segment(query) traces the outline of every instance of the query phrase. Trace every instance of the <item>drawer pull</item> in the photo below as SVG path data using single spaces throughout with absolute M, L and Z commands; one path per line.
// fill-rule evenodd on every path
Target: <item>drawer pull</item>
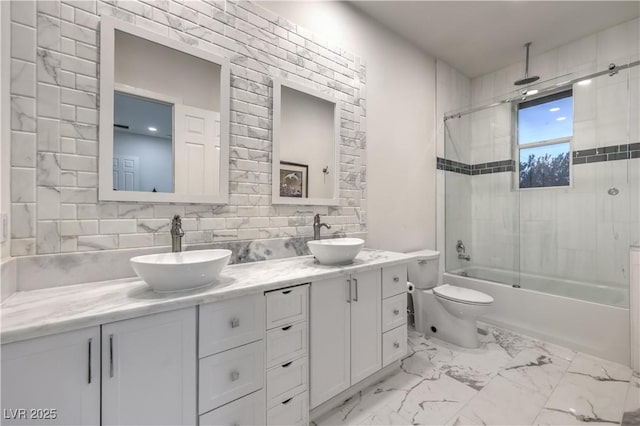
M 393 279 L 394 282 L 399 282 L 399 278 L 398 276 L 394 276 Z
M 400 343 L 398 342 L 394 342 L 394 345 L 393 345 L 396 349 L 400 347 Z
M 231 381 L 237 381 L 239 379 L 240 375 L 240 373 L 239 372 L 234 370 L 233 372 L 232 370 L 230 377 L 231 377 Z
M 231 328 L 235 328 L 239 327 L 240 323 L 240 320 L 237 318 L 232 318 L 230 322 Z
M 399 309 L 394 309 L 393 312 L 394 315 L 399 315 L 400 312 Z
M 92 356 L 92 340 L 90 337 L 88 340 L 88 383 L 91 384 L 92 380 L 92 370 L 91 366 Z
M 286 290 L 281 292 L 283 293 L 281 294 L 286 294 L 284 295 L 291 293 L 292 290 Z
M 290 366 L 291 365 L 293 361 L 289 361 L 291 362 L 288 362 L 282 365 L 282 368 L 286 368 Z
M 291 329 L 292 325 L 287 325 L 289 326 L 282 327 L 282 331 L 289 331 L 287 330 Z
M 283 405 L 285 405 L 289 403 L 294 398 L 292 397 L 282 402 Z
M 113 334 L 110 334 L 109 337 L 109 377 L 112 378 L 114 377 L 114 351 Z

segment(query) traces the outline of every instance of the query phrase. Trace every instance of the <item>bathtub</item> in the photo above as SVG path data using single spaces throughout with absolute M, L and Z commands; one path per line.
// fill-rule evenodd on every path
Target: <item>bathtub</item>
M 532 290 L 580 300 L 625 308 L 629 308 L 629 291 L 628 286 L 596 284 L 555 278 L 485 267 L 474 266 L 455 271 L 454 274 L 461 275 L 464 271 L 468 276 L 498 283 L 510 285 L 517 284 L 523 289 Z
M 488 268 L 475 267 L 454 273 L 444 273 L 443 283 L 474 289 L 490 295 L 495 299 L 491 311 L 480 320 L 513 330 L 576 350 L 626 365 L 630 365 L 630 312 L 628 308 L 627 289 L 594 285 L 523 274 Z M 518 275 L 521 288 L 514 288 L 511 284 L 517 282 Z M 581 300 L 571 297 L 579 292 L 580 296 L 589 300 Z M 481 277 L 475 278 L 460 275 L 461 272 Z M 511 283 L 501 284 L 500 281 Z

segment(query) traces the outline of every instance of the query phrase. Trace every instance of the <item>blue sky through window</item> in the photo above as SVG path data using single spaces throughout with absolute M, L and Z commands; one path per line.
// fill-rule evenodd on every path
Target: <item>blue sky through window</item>
M 530 107 L 522 108 L 518 111 L 518 140 L 520 145 L 572 136 L 573 132 L 573 107 L 572 96 L 555 100 Z

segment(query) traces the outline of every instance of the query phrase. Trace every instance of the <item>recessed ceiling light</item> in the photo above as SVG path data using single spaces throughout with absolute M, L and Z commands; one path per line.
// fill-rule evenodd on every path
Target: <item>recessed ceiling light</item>
M 157 130 L 157 128 L 153 127 L 148 127 L 148 130 L 151 132 L 156 132 Z
M 549 111 L 552 112 L 556 112 L 560 110 L 560 108 L 558 107 L 552 107 L 554 108 L 550 108 Z
M 562 121 L 566 120 L 566 117 L 559 117 L 555 119 L 558 121 Z
M 529 96 L 537 94 L 539 91 L 536 89 L 531 89 L 533 90 L 528 90 L 526 93 L 527 96 Z
M 589 85 L 591 82 L 591 80 L 589 79 L 585 80 L 583 80 L 578 82 L 577 84 L 581 86 Z

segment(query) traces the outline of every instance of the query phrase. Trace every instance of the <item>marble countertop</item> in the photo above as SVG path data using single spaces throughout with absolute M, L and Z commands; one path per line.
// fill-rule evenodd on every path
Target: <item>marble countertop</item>
M 167 295 L 155 294 L 146 283 L 138 278 L 131 278 L 64 286 L 38 290 L 17 292 L 0 305 L 0 340 L 3 344 L 107 323 L 244 295 L 261 292 L 303 283 L 342 276 L 355 272 L 410 262 L 411 257 L 405 254 L 378 250 L 362 249 L 352 264 L 344 266 L 327 266 L 316 263 L 312 255 L 226 266 L 222 273 L 217 285 L 203 289 Z

